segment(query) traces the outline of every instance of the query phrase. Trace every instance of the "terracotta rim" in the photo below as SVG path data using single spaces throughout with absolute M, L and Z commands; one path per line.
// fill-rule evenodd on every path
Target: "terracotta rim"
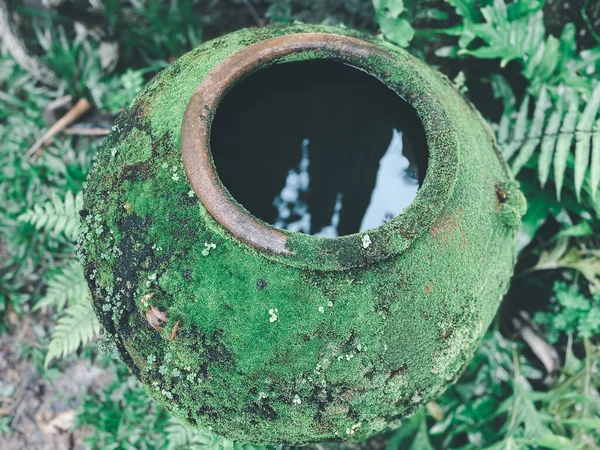
M 206 74 L 196 89 L 186 108 L 181 129 L 181 146 L 183 162 L 189 181 L 198 198 L 213 218 L 238 239 L 258 249 L 273 255 L 300 257 L 288 247 L 288 241 L 295 233 L 279 229 L 260 220 L 235 201 L 219 179 L 212 158 L 210 147 L 210 131 L 214 115 L 220 102 L 233 86 L 251 73 L 277 63 L 297 59 L 296 54 L 311 52 L 311 59 L 321 59 L 338 60 L 365 71 L 387 85 L 416 109 L 421 121 L 425 115 L 447 115 L 432 91 L 416 93 L 406 91 L 405 86 L 394 86 L 384 80 L 368 64 L 369 57 L 377 56 L 392 60 L 399 59 L 386 49 L 371 43 L 348 36 L 316 32 L 310 33 L 289 34 L 264 40 L 250 45 L 227 57 Z M 372 236 L 401 217 L 411 208 L 416 213 L 421 210 L 423 205 L 414 205 L 425 190 L 432 166 L 436 166 L 431 144 L 435 144 L 436 135 L 445 134 L 445 138 L 455 134 L 455 129 L 429 129 L 423 122 L 430 152 L 428 172 L 424 182 L 412 204 L 393 220 L 368 232 Z M 449 198 L 454 186 L 453 180 L 449 179 L 444 188 L 445 192 L 437 192 L 439 206 L 427 205 L 428 212 L 435 217 L 442 206 L 441 197 Z M 323 238 L 307 235 L 308 238 L 334 241 L 346 246 L 352 236 L 363 236 L 366 232 L 335 238 Z M 449 159 L 446 154 L 446 169 L 452 169 L 456 155 Z M 421 225 L 427 225 L 422 217 L 410 220 Z M 426 98 L 425 102 L 415 98 Z

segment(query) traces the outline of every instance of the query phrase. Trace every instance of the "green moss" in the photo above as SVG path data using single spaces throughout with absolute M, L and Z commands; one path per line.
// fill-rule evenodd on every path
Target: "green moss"
M 363 247 L 365 232 L 331 240 L 290 233 L 289 246 L 296 254 L 287 256 L 260 253 L 235 239 L 211 217 L 193 194 L 185 175 L 179 145 L 181 123 L 187 103 L 198 83 L 217 63 L 249 44 L 282 34 L 315 31 L 360 36 L 346 29 L 294 25 L 241 31 L 207 43 L 180 58 L 150 82 L 133 105 L 122 114 L 98 156 L 85 191 L 81 254 L 99 318 L 114 339 L 124 360 L 147 387 L 151 396 L 185 421 L 243 442 L 300 443 L 332 439 L 361 440 L 386 428 L 389 423 L 437 395 L 460 374 L 490 322 L 506 289 L 514 263 L 515 229 L 524 210 L 523 198 L 494 149 L 494 141 L 478 113 L 457 93 L 448 80 L 397 48 L 354 63 L 369 70 L 413 104 L 424 124 L 431 156 L 427 178 L 416 200 L 400 217 L 368 233 L 370 244 Z M 150 304 L 167 315 L 160 334 L 145 318 Z M 295 54 L 279 62 L 336 56 L 314 51 Z M 383 47 L 378 39 L 363 37 Z M 170 340 L 176 322 L 179 329 Z

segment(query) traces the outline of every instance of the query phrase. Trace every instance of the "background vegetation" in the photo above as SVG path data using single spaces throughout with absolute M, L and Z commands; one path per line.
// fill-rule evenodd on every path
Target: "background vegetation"
M 426 449 L 600 449 L 600 194 L 600 7 L 595 0 L 570 1 L 518 0 L 328 0 L 178 0 L 167 2 L 136 0 L 58 1 L 11 3 L 10 17 L 23 42 L 39 66 L 23 70 L 9 51 L 9 39 L 4 39 L 0 49 L 0 371 L 0 443 L 2 448 L 94 448 L 107 449 L 254 448 L 230 442 L 206 432 L 188 430 L 150 401 L 141 386 L 112 354 L 89 305 L 87 290 L 75 252 L 81 190 L 97 149 L 116 115 L 160 68 L 203 41 L 242 27 L 297 20 L 342 24 L 378 33 L 437 67 L 449 77 L 490 122 L 503 152 L 528 198 L 529 208 L 519 235 L 519 260 L 512 286 L 496 320 L 461 379 L 441 397 L 402 422 L 398 429 L 359 445 L 322 444 L 313 448 Z M 64 113 L 76 117 L 65 124 Z

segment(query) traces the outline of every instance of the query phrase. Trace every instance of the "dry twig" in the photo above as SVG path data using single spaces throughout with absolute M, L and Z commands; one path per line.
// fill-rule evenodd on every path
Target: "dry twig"
M 33 156 L 34 154 L 39 158 L 43 146 L 62 130 L 66 127 L 74 122 L 91 108 L 91 103 L 86 99 L 80 99 L 65 115 L 51 126 L 42 137 L 37 140 L 24 155 L 25 158 Z
M 544 366 L 547 372 L 546 383 L 550 383 L 554 377 L 557 371 L 560 367 L 560 359 L 558 353 L 555 348 L 548 343 L 541 334 L 526 312 L 520 311 L 519 313 L 520 317 L 513 317 L 511 320 L 513 325 L 521 337 Z
M 245 0 L 244 2 L 249 12 L 258 26 L 260 27 L 264 27 L 266 23 L 264 19 L 260 17 L 260 16 L 254 6 L 251 2 L 250 0 Z

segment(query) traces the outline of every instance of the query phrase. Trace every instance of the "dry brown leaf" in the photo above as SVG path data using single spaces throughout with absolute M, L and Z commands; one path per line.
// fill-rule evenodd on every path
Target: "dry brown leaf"
M 169 340 L 172 341 L 175 339 L 179 326 L 179 321 L 177 321 L 174 326 L 171 333 Z
M 166 313 L 161 311 L 156 307 L 155 306 L 151 306 L 151 309 L 153 313 L 156 317 L 162 321 L 166 322 L 167 320 Z
M 45 434 L 56 434 L 68 431 L 70 429 L 74 426 L 75 422 L 76 414 L 74 410 L 68 410 L 58 414 L 51 420 L 47 424 L 43 425 L 42 430 Z
M 156 330 L 162 333 L 163 329 L 160 325 L 161 320 L 165 322 L 166 322 L 166 317 L 163 319 L 155 314 L 154 311 L 159 311 L 154 307 L 152 307 L 152 309 L 146 311 L 146 318 L 149 324 Z M 161 314 L 164 316 L 164 313 Z

